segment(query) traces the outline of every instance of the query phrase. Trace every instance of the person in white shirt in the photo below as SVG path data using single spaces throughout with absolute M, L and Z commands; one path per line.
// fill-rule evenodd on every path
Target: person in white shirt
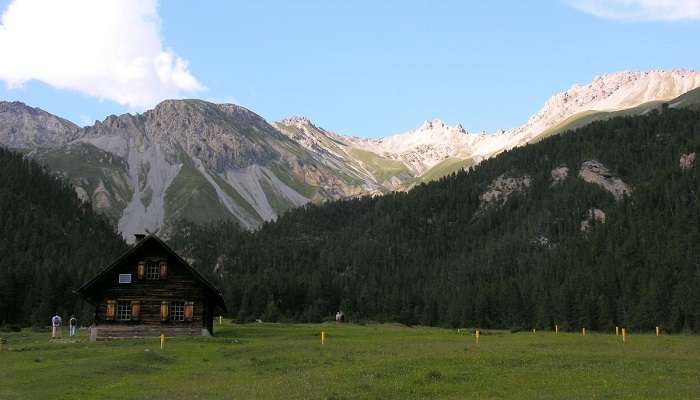
M 52 332 L 52 338 L 62 337 L 61 336 L 61 327 L 62 321 L 61 317 L 57 314 L 51 318 Z

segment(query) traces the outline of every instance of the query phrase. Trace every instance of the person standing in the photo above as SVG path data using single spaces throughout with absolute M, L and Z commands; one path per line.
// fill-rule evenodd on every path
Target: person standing
M 75 336 L 77 327 L 77 319 L 72 314 L 69 320 L 69 336 L 71 337 Z
M 56 313 L 51 319 L 52 331 L 52 339 L 54 339 L 58 337 L 61 337 L 61 328 L 62 320 L 60 316 Z

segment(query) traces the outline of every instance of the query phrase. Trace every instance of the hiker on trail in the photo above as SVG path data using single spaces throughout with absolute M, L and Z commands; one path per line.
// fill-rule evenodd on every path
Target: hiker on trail
M 52 331 L 52 338 L 60 337 L 61 335 L 61 328 L 62 320 L 60 316 L 56 313 L 51 319 Z
M 77 319 L 72 315 L 69 320 L 69 336 L 75 336 L 77 327 Z

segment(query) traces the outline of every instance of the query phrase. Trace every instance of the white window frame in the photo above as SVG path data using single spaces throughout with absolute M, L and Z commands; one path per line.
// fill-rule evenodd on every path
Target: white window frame
M 153 261 L 148 261 L 150 262 L 146 262 L 146 267 L 145 265 L 146 270 L 145 272 L 147 281 L 148 280 L 159 280 L 160 278 L 160 267 L 158 263 Z
M 174 301 L 170 303 L 169 308 L 170 308 L 169 313 L 170 320 L 176 322 L 184 322 L 184 315 L 185 301 Z
M 132 307 L 130 301 L 118 301 L 116 309 L 116 319 L 119 321 L 131 321 L 132 313 Z
M 118 280 L 119 284 L 128 284 L 132 283 L 132 274 L 119 274 L 119 276 Z

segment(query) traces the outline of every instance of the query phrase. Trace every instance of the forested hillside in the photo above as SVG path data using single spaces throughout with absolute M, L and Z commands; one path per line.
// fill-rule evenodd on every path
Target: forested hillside
M 21 155 L 0 148 L 0 324 L 32 324 L 40 326 L 48 325 L 51 314 L 58 312 L 65 317 L 72 313 L 79 317 L 81 323 L 88 323 L 91 317 L 91 308 L 71 292 L 93 274 L 110 263 L 127 247 L 104 217 L 95 215 L 89 204 L 84 204 L 79 201 L 73 189 L 61 180 L 49 175 L 39 164 L 27 160 Z
M 500 328 L 548 328 L 556 324 L 565 329 L 607 329 L 615 325 L 651 330 L 658 323 L 669 331 L 700 330 L 700 175 L 689 158 L 681 169 L 681 157 L 700 150 L 700 112 L 664 108 L 639 117 L 623 117 L 601 122 L 502 154 L 471 169 L 406 192 L 312 205 L 291 211 L 254 233 L 240 233 L 234 224 L 205 227 L 188 225 L 170 242 L 222 283 L 230 311 L 241 320 L 248 319 L 318 321 L 341 309 L 353 319 L 368 319 L 416 324 Z

